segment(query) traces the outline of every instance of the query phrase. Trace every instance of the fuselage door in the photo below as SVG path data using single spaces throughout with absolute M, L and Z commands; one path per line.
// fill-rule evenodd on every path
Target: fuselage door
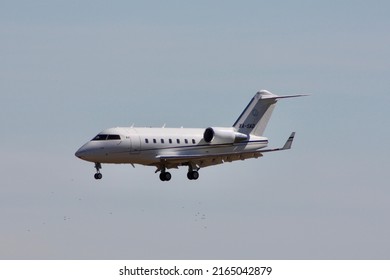
M 140 153 L 140 145 L 141 147 L 140 139 L 139 135 L 134 130 L 130 135 L 125 138 L 130 138 L 125 140 L 130 141 L 130 153 Z

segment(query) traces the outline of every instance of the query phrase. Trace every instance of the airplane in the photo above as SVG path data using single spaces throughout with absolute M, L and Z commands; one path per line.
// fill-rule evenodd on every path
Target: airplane
M 184 166 L 188 167 L 187 179 L 196 181 L 199 177 L 199 169 L 228 162 L 262 157 L 264 153 L 290 149 L 296 132 L 292 132 L 282 148 L 265 149 L 268 145 L 268 139 L 263 134 L 276 104 L 279 99 L 306 96 L 302 94 L 297 95 L 279 96 L 265 90 L 260 90 L 254 96 L 233 125 L 229 127 L 187 128 L 174 128 L 128 127 L 119 127 L 106 129 L 99 133 L 91 140 L 78 149 L 75 156 L 83 160 L 95 163 L 96 172 L 94 178 L 98 180 L 102 179 L 101 169 L 103 164 L 129 164 L 133 165 L 137 164 L 156 167 L 155 173 L 161 172 L 159 177 L 161 181 L 170 181 L 172 176 L 167 170 Z

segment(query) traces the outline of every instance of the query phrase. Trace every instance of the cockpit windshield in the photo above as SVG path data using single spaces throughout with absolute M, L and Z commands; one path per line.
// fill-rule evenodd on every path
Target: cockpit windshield
M 113 140 L 121 140 L 121 139 L 120 135 L 110 134 L 98 134 L 98 135 L 94 137 L 91 141 L 96 141 Z

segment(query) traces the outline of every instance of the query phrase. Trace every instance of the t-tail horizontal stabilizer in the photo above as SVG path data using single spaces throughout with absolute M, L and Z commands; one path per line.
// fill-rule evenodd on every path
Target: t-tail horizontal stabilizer
M 278 100 L 281 99 L 305 96 L 304 94 L 293 95 L 279 96 L 272 93 L 266 90 L 261 90 L 255 94 L 255 95 L 233 125 L 237 132 L 248 135 L 250 134 L 256 136 L 262 136 L 269 121 L 275 106 Z

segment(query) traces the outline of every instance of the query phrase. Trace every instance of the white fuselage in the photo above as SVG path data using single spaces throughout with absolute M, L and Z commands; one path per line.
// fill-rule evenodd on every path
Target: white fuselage
M 278 96 L 266 90 L 261 90 L 255 94 L 236 121 L 231 127 L 209 127 L 205 129 L 197 128 L 192 129 L 178 128 L 148 128 L 120 127 L 107 129 L 101 132 L 90 141 L 79 148 L 75 155 L 82 160 L 94 162 L 96 171 L 94 178 L 98 180 L 103 179 L 100 171 L 102 163 L 123 163 L 147 165 L 157 167 L 156 172 L 160 172 L 160 181 L 171 181 L 171 174 L 167 170 L 184 166 L 188 167 L 187 179 L 196 181 L 199 177 L 198 169 L 202 168 L 235 161 L 261 157 L 265 153 L 290 149 L 296 132 L 292 133 L 282 148 L 265 149 L 268 144 L 268 139 L 263 134 L 278 99 L 302 96 L 303 95 Z
M 159 157 L 166 155 L 169 156 L 182 156 L 193 155 L 206 156 L 210 154 L 214 155 L 232 153 L 243 153 L 259 151 L 267 146 L 269 140 L 265 137 L 249 135 L 247 141 L 240 141 L 236 143 L 230 143 L 223 141 L 208 143 L 204 140 L 204 129 L 188 128 L 146 128 L 124 127 L 106 129 L 97 135 L 95 138 L 85 144 L 76 152 L 76 156 L 84 160 L 97 163 L 126 163 L 148 165 L 157 165 L 160 161 Z

